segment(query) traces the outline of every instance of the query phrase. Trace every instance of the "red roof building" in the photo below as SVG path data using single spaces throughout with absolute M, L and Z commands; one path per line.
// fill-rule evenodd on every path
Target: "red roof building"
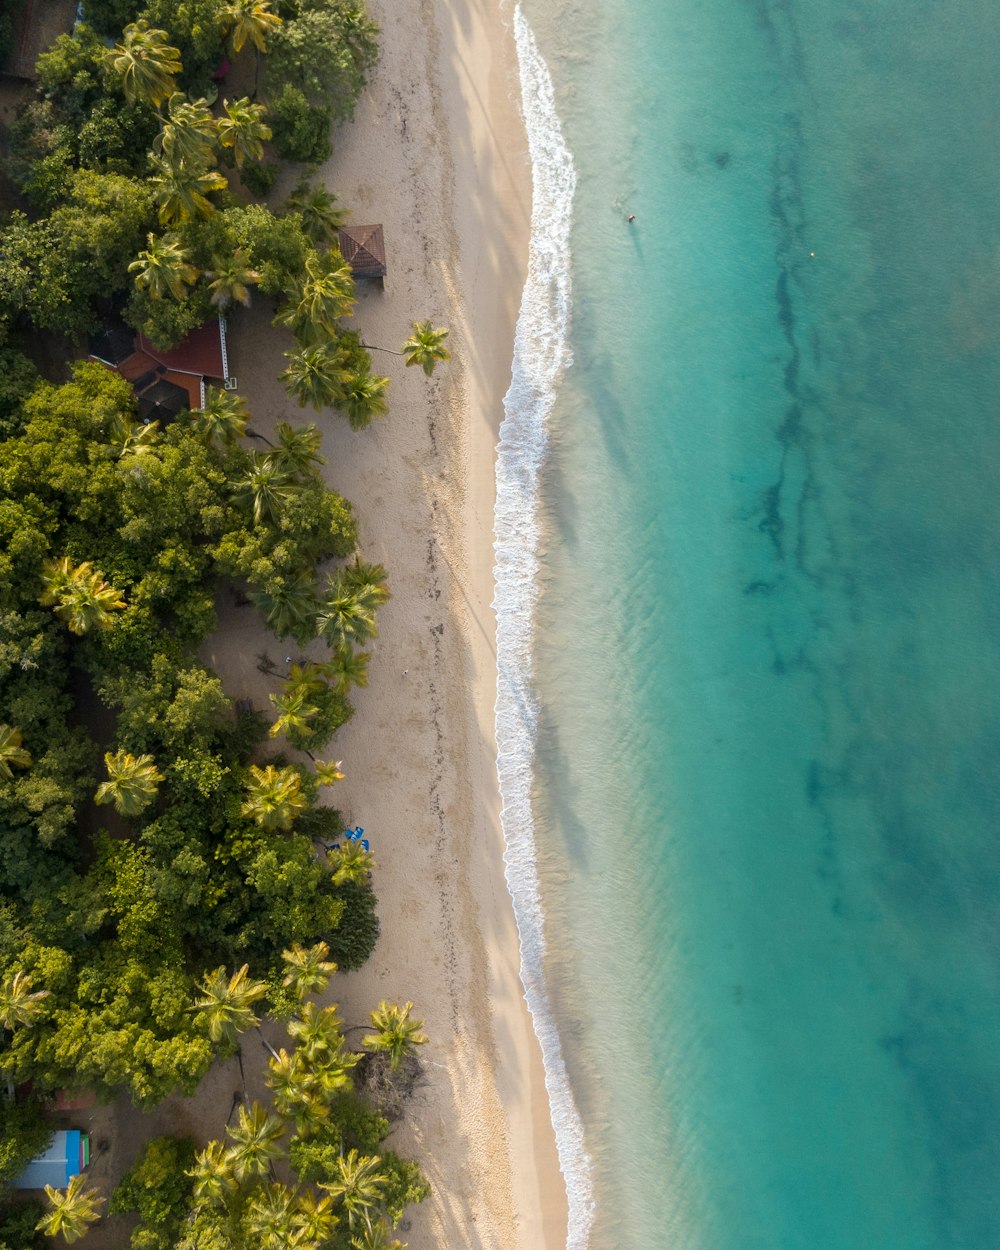
M 167 350 L 156 348 L 145 336 L 117 323 L 106 325 L 90 342 L 90 357 L 112 368 L 131 383 L 140 402 L 147 395 L 154 404 L 166 403 L 178 412 L 182 406 L 191 409 L 204 407 L 207 383 L 211 382 L 234 389 L 235 381 L 229 376 L 225 318 L 221 317 L 196 329 L 175 347 Z M 186 394 L 187 404 L 183 403 L 180 391 Z M 170 390 L 163 383 L 172 384 Z

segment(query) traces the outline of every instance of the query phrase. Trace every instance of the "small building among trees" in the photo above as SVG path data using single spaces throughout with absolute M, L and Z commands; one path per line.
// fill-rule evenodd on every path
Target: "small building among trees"
M 37 1156 L 11 1184 L 14 1189 L 25 1190 L 43 1189 L 47 1185 L 55 1189 L 63 1189 L 90 1164 L 90 1136 L 78 1130 L 62 1130 L 55 1133 L 47 1150 Z
M 183 410 L 204 407 L 207 385 L 211 383 L 235 390 L 235 380 L 229 377 L 225 318 L 219 317 L 195 330 L 173 349 L 158 349 L 143 335 L 132 330 L 119 321 L 109 321 L 90 339 L 90 357 L 114 370 L 133 385 L 142 419 L 169 420 Z
M 357 279 L 362 278 L 376 279 L 381 283 L 387 273 L 383 228 L 381 224 L 342 226 L 338 232 L 339 251 L 352 270 L 352 275 Z

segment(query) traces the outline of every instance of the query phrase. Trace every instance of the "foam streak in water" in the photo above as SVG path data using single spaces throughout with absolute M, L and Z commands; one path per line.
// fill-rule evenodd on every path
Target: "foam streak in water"
M 521 974 L 526 1000 L 541 1047 L 561 1170 L 566 1184 L 569 1208 L 567 1250 L 585 1250 L 593 1220 L 591 1166 L 543 976 L 544 936 L 531 801 L 538 706 L 533 688 L 533 631 L 537 597 L 539 473 L 548 451 L 547 423 L 562 373 L 570 361 L 570 228 L 576 173 L 556 115 L 551 78 L 519 5 L 514 18 L 524 117 L 533 171 L 532 226 L 527 278 L 516 328 L 511 387 L 505 397 L 498 452 L 495 521 L 495 609 L 497 620 L 498 686 L 496 728 L 507 884 L 512 895 L 521 948 Z

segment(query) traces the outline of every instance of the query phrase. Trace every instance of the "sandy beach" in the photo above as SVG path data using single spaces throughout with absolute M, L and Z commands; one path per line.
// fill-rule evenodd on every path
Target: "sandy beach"
M 230 363 L 262 434 L 279 419 L 316 420 L 324 435 L 327 480 L 355 504 L 363 556 L 388 566 L 393 598 L 381 613 L 369 687 L 353 696 L 358 711 L 330 748 L 347 773 L 330 800 L 368 832 L 376 856 L 381 938 L 368 966 L 330 985 L 348 1024 L 359 1023 L 380 998 L 414 1001 L 432 1041 L 422 1052 L 426 1078 L 390 1142 L 420 1160 L 435 1190 L 402 1235 L 415 1250 L 460 1246 L 484 1250 L 555 1250 L 565 1244 L 565 1202 L 537 1044 L 522 997 L 516 929 L 503 875 L 493 720 L 496 680 L 492 599 L 494 454 L 528 249 L 530 170 L 518 109 L 516 63 L 509 15 L 491 0 L 420 0 L 398 8 L 375 1 L 370 7 L 382 26 L 382 57 L 353 121 L 335 137 L 335 156 L 319 174 L 359 224 L 384 224 L 388 270 L 384 289 L 362 288 L 353 321 L 366 343 L 398 349 L 415 318 L 450 326 L 453 360 L 429 379 L 391 354 L 374 352 L 375 368 L 391 377 L 389 416 L 365 432 L 353 433 L 338 414 L 295 410 L 276 379 L 287 342 L 269 326 L 268 300 L 232 318 Z M 276 685 L 257 670 L 260 652 L 282 665 L 291 648 L 256 627 L 248 609 L 231 608 L 219 623 L 226 642 L 210 657 L 229 688 L 252 693 L 259 708 Z

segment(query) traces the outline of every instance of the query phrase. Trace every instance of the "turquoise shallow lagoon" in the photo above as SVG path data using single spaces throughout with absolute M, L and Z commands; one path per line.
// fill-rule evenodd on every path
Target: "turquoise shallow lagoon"
M 596 1250 L 988 1250 L 1000 1246 L 1000 506 L 1000 109 L 1000 7 L 982 0 L 525 0 L 525 9 L 555 82 L 555 101 L 578 174 L 572 226 L 572 359 L 550 418 L 551 449 L 541 482 L 543 533 L 534 684 L 539 708 L 535 800 L 549 990 L 593 1168 Z

